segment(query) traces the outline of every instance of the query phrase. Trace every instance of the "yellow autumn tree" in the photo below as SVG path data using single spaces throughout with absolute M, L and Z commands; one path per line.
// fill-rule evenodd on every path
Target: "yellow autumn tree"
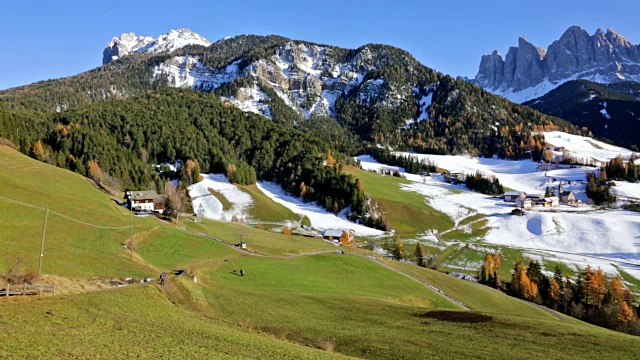
M 486 254 L 484 261 L 484 265 L 486 273 L 489 275 L 493 275 L 495 272 L 495 262 L 494 257 L 490 254 Z
M 343 231 L 340 237 L 340 244 L 344 246 L 346 246 L 350 244 L 350 238 L 348 233 L 344 231 Z
M 306 186 L 304 182 L 301 182 L 300 187 L 300 196 L 303 197 L 304 197 L 307 192 L 307 190 Z
M 606 293 L 606 277 L 601 269 L 594 270 L 588 265 L 585 275 L 584 288 L 585 300 L 588 304 L 596 306 L 600 306 L 601 305 Z
M 94 160 L 93 160 L 89 162 L 88 170 L 89 168 L 89 176 L 93 179 L 99 182 L 102 182 L 104 177 L 101 167 L 100 167 L 98 162 Z
M 526 274 L 525 268 L 520 269 L 519 279 L 520 283 L 519 285 L 522 292 L 522 297 L 528 300 L 532 300 L 536 298 L 538 294 L 538 290 L 537 285 L 533 282 L 531 282 L 529 278 Z
M 497 274 L 501 267 L 501 260 L 500 253 L 497 251 L 495 251 L 493 256 L 494 262 L 494 270 L 496 273 Z
M 549 297 L 554 307 L 558 304 L 560 297 L 560 290 L 561 290 L 559 285 L 555 278 L 552 277 L 550 281 L 549 288 Z
M 289 227 L 285 225 L 283 228 L 283 234 L 288 235 L 292 235 L 292 233 Z
M 624 286 L 620 277 L 614 277 L 611 281 L 609 285 L 609 291 L 611 295 L 613 301 L 618 303 L 624 301 L 625 299 L 626 292 Z
M 617 320 L 622 324 L 626 325 L 626 324 L 635 320 L 635 315 L 632 308 L 625 302 L 624 301 L 619 304 Z

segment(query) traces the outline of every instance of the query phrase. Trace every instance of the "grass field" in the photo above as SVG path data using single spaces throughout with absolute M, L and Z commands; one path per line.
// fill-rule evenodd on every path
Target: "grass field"
M 346 167 L 345 171 L 362 180 L 366 194 L 372 198 L 372 203 L 377 202 L 382 208 L 392 228 L 403 238 L 416 236 L 432 229 L 442 231 L 453 227 L 454 223 L 449 216 L 436 210 L 426 203 L 424 196 L 415 193 L 401 190 L 399 185 L 412 183 L 406 179 L 390 176 L 382 176 L 376 173 L 364 171 L 353 167 Z
M 29 301 L 0 301 L 0 353 L 5 357 L 15 359 L 57 358 L 164 359 L 196 358 L 211 359 L 226 358 L 319 359 L 340 358 L 340 354 L 333 354 L 283 341 L 269 335 L 245 330 L 236 324 L 218 320 L 173 304 L 155 285 L 138 285 L 131 288 L 120 289 L 70 296 L 36 299 Z
M 640 358 L 639 338 L 606 330 L 571 319 L 562 321 L 539 309 L 488 288 L 405 263 L 386 261 L 388 265 L 434 286 L 470 307 L 474 311 L 460 311 L 458 306 L 422 284 L 362 256 L 334 254 L 335 247 L 319 239 L 285 235 L 234 223 L 203 220 L 201 224 L 185 219 L 178 225 L 231 242 L 245 241 L 251 251 L 272 257 L 243 254 L 217 241 L 151 218 L 133 218 L 135 246 L 133 261 L 124 245 L 130 237 L 129 214 L 80 176 L 35 161 L 0 146 L 0 167 L 14 171 L 0 171 L 0 195 L 41 207 L 47 206 L 82 223 L 50 213 L 47 228 L 43 272 L 69 278 L 144 276 L 181 268 L 193 270 L 199 279 L 197 283 L 187 276 L 170 276 L 166 285 L 148 284 L 102 290 L 96 287 L 71 295 L 0 298 L 0 358 L 227 358 L 320 359 L 350 356 L 381 359 L 426 359 L 543 357 L 547 359 Z M 37 267 L 45 211 L 0 200 L 0 256 L 13 261 L 22 258 L 26 267 Z M 443 262 L 456 262 L 459 256 L 480 262 L 491 246 L 459 244 L 442 251 Z M 502 274 L 520 252 L 504 249 Z M 387 177 L 384 182 L 371 182 L 373 190 L 386 197 L 384 189 Z M 347 249 L 368 256 L 374 256 L 365 250 Z M 125 226 L 122 230 L 91 226 Z M 237 276 L 239 269 L 247 271 L 244 277 Z M 401 201 L 410 201 L 400 192 Z
M 236 251 L 216 241 L 178 229 L 169 227 L 160 227 L 152 233 L 142 242 L 138 246 L 138 252 L 147 262 L 164 271 L 168 271 L 191 266 L 199 266 L 214 259 L 235 254 Z
M 234 244 L 238 243 L 242 241 L 247 243 L 247 250 L 258 254 L 282 256 L 283 255 L 293 255 L 318 251 L 327 251 L 336 250 L 336 247 L 323 241 L 322 239 L 291 235 L 291 236 L 283 234 L 235 223 L 208 220 L 204 219 L 201 223 L 196 223 L 188 220 L 181 223 L 189 229 L 210 235 L 228 242 Z
M 222 205 L 223 211 L 227 211 L 230 210 L 233 205 L 228 199 L 219 192 L 209 188 L 208 190 Z
M 258 189 L 256 185 L 249 185 L 245 186 L 238 186 L 241 190 L 250 194 L 253 200 L 253 206 L 249 209 L 249 213 L 252 218 L 259 222 L 280 223 L 287 221 L 298 221 L 300 217 L 284 206 L 275 202 L 266 196 L 263 192 Z
M 43 264 L 43 272 L 67 276 L 96 276 L 103 275 L 126 276 L 139 276 L 149 273 L 145 268 L 129 260 L 129 253 L 123 245 L 130 238 L 130 215 L 127 210 L 117 205 L 105 194 L 99 191 L 87 180 L 79 175 L 31 159 L 4 146 L 0 146 L 0 169 L 14 169 L 0 171 L 0 196 L 16 200 L 25 204 L 18 204 L 0 199 L 0 267 L 0 272 L 4 272 L 9 266 L 21 262 L 24 269 L 37 269 L 43 233 L 46 207 L 58 213 L 49 212 L 45 237 Z M 155 225 L 156 219 L 133 217 L 134 235 L 147 230 Z M 120 229 L 104 229 L 96 226 L 125 227 Z M 73 222 L 68 217 L 79 220 Z M 28 204 L 39 208 L 23 205 Z
M 446 240 L 469 241 L 481 239 L 488 233 L 489 229 L 487 226 L 488 220 L 481 220 L 467 226 L 471 229 L 467 229 L 461 228 L 442 234 L 442 238 Z
M 351 255 L 328 254 L 286 260 L 249 257 L 236 257 L 200 272 L 199 277 L 205 279 L 205 296 L 213 314 L 233 322 L 248 323 L 252 326 L 313 347 L 324 341 L 331 341 L 336 351 L 352 356 L 382 359 L 413 358 L 509 358 L 529 354 L 544 354 L 545 358 L 583 358 L 591 355 L 618 358 L 631 358 L 640 354 L 640 349 L 629 350 L 638 340 L 634 337 L 616 333 L 572 320 L 561 321 L 543 311 L 493 290 L 455 279 L 448 279 L 447 275 L 431 272 L 420 274 L 423 270 L 411 265 L 404 265 L 403 270 L 450 291 L 473 308 L 491 317 L 488 323 L 452 322 L 420 318 L 416 314 L 440 308 L 447 309 L 452 308 L 451 303 L 433 298 L 436 294 L 404 277 L 389 271 L 368 260 Z M 242 268 L 248 273 L 245 277 L 236 276 L 232 271 Z M 325 272 L 332 268 L 330 276 Z

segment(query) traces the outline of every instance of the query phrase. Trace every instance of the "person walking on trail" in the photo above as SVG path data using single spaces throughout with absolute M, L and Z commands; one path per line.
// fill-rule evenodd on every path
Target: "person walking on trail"
M 245 271 L 242 269 L 240 269 L 240 275 L 242 278 L 245 274 Z
M 165 272 L 162 272 L 160 276 L 160 285 L 164 285 L 165 284 L 166 274 Z

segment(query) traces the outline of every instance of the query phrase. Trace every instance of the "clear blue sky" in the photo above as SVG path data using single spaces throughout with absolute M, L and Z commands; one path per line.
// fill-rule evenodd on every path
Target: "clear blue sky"
M 157 1 L 63 1 L 23 1 L 10 1 L 2 5 L 0 20 L 0 89 L 76 74 L 101 65 L 102 51 L 109 39 L 125 32 L 157 36 L 173 28 L 187 27 L 214 41 L 226 36 L 248 33 L 259 34 L 277 34 L 292 38 L 352 48 L 368 43 L 385 43 L 408 50 L 422 63 L 441 72 L 472 77 L 477 71 L 481 55 L 497 49 L 505 54 L 509 46 L 517 45 L 518 36 L 523 35 L 534 44 L 545 48 L 571 25 L 578 24 L 592 34 L 598 28 L 612 28 L 626 37 L 634 44 L 640 42 L 640 1 L 547 0 L 533 1 L 463 1 L 449 0 L 427 1 L 336 0 L 224 1 L 191 0 Z

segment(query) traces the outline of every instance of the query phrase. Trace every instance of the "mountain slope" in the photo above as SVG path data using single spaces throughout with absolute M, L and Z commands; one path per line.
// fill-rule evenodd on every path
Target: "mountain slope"
M 518 158 L 537 154 L 541 146 L 531 133 L 534 128 L 559 129 L 576 133 L 582 131 L 568 123 L 511 103 L 467 83 L 441 74 L 419 63 L 408 53 L 392 46 L 369 44 L 356 49 L 345 49 L 275 36 L 241 35 L 220 40 L 208 46 L 188 45 L 169 53 L 134 53 L 111 62 L 104 66 L 73 77 L 43 82 L 0 92 L 0 99 L 8 109 L 27 109 L 48 112 L 59 111 L 90 103 L 142 94 L 146 91 L 166 87 L 183 87 L 212 92 L 224 101 L 245 111 L 257 113 L 284 125 L 304 127 L 305 122 L 323 117 L 333 118 L 347 131 L 368 142 L 384 143 L 407 150 L 442 153 L 468 153 L 478 155 Z
M 124 33 L 119 37 L 115 37 L 108 43 L 103 52 L 103 65 L 129 54 L 143 53 L 147 52 L 154 53 L 168 53 L 188 45 L 197 45 L 208 46 L 212 43 L 201 35 L 193 32 L 188 29 L 180 29 L 176 30 L 172 30 L 166 34 L 160 36 L 155 39 L 149 36 L 138 36 L 134 33 Z
M 471 81 L 493 93 L 503 96 L 513 101 L 521 103 L 542 96 L 567 81 L 582 79 L 602 83 L 613 83 L 627 81 L 640 81 L 640 45 L 631 44 L 626 38 L 610 29 L 605 32 L 599 28 L 594 35 L 590 35 L 580 26 L 572 26 L 546 49 L 536 47 L 521 36 L 518 45 L 510 48 L 505 58 L 496 50 L 490 55 L 483 55 L 476 78 Z
M 636 151 L 640 145 L 640 134 L 638 130 L 640 123 L 640 83 L 632 82 L 621 82 L 610 84 L 603 84 L 582 80 L 578 80 L 565 83 L 542 97 L 527 102 L 524 104 L 545 113 L 566 119 L 578 126 L 586 126 L 597 136 L 610 139 L 621 145 L 629 147 Z

